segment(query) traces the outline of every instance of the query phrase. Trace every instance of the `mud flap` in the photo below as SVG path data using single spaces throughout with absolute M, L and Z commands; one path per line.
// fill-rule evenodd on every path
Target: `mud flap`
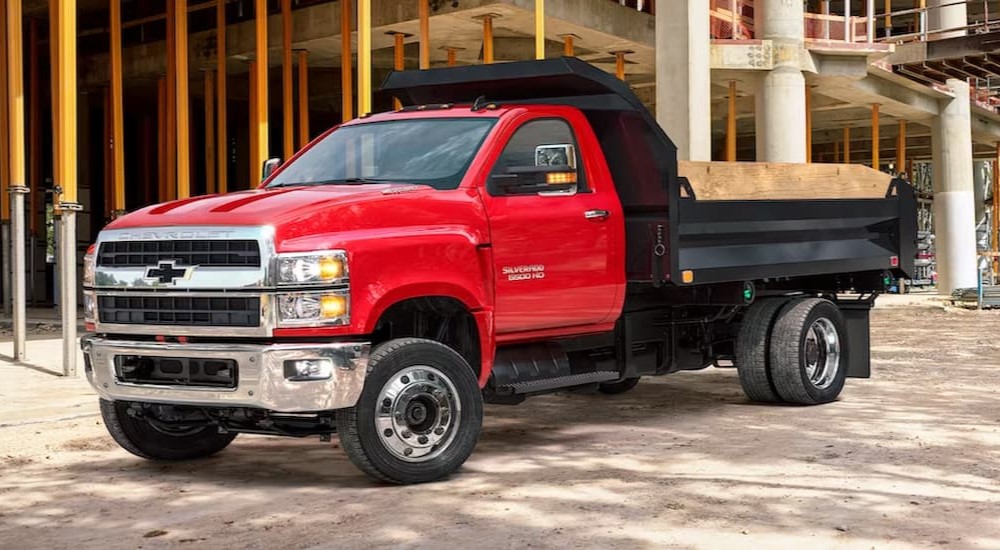
M 871 374 L 870 361 L 870 334 L 869 315 L 873 304 L 871 300 L 859 300 L 848 302 L 841 302 L 837 304 L 844 318 L 846 327 L 849 355 L 847 376 L 851 378 L 870 378 Z

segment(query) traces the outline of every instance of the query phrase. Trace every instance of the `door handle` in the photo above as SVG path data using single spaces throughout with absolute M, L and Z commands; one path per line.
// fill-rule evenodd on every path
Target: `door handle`
M 606 219 L 610 216 L 610 212 L 606 210 L 597 209 L 593 210 L 589 210 L 584 212 L 584 218 L 592 220 L 602 220 Z

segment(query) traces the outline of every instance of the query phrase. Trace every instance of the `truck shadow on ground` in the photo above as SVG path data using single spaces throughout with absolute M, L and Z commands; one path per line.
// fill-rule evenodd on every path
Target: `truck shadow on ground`
M 884 336 L 873 349 L 876 379 L 850 381 L 841 401 L 822 407 L 748 406 L 733 371 L 713 370 L 648 380 L 626 395 L 559 394 L 532 398 L 517 407 L 489 406 L 480 445 L 461 472 L 447 481 L 412 487 L 391 487 L 368 480 L 351 465 L 335 443 L 244 436 L 215 458 L 179 464 L 154 464 L 127 455 L 101 434 L 57 444 L 58 462 L 5 463 L 0 478 L 0 540 L 25 541 L 19 546 L 94 544 L 131 547 L 190 539 L 223 545 L 360 547 L 452 544 L 461 547 L 544 545 L 548 546 L 629 547 L 696 540 L 715 545 L 746 545 L 746 534 L 770 537 L 775 544 L 804 544 L 818 540 L 850 546 L 908 542 L 996 547 L 1000 542 L 1000 407 L 996 403 L 995 347 L 985 335 L 1000 330 L 1000 317 L 967 336 L 956 335 L 948 345 L 887 326 L 875 326 Z M 141 538 L 155 529 L 169 532 L 154 542 Z M 970 352 L 980 361 L 961 360 Z

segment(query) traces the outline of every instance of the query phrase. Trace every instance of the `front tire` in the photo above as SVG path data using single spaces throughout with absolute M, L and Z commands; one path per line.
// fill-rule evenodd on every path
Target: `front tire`
M 472 368 L 457 352 L 438 342 L 416 338 L 403 338 L 386 342 L 377 347 L 369 359 L 368 374 L 364 388 L 356 406 L 338 411 L 337 424 L 341 444 L 350 459 L 358 468 L 375 479 L 400 484 L 424 483 L 441 479 L 455 472 L 470 456 L 478 440 L 483 420 L 482 393 Z
M 173 432 L 162 428 L 158 429 L 148 421 L 127 414 L 131 403 L 125 402 L 114 402 L 101 399 L 100 409 L 104 423 L 110 435 L 125 450 L 139 457 L 150 460 L 179 461 L 206 457 L 224 450 L 236 437 L 237 433 L 218 433 L 215 427 L 209 425 L 178 428 Z M 154 414 L 147 409 L 146 414 Z
M 780 312 L 774 326 L 770 348 L 771 372 L 775 388 L 780 396 L 787 402 L 804 405 L 815 405 L 834 401 L 842 391 L 846 379 L 849 353 L 846 327 L 842 315 L 836 306 L 828 300 L 809 298 L 797 300 L 789 304 Z

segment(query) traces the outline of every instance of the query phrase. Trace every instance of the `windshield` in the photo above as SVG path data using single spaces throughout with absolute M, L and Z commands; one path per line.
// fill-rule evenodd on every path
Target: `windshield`
M 429 185 L 437 189 L 454 189 L 458 187 L 479 148 L 496 119 L 488 118 L 439 118 L 435 119 L 416 119 L 357 124 L 340 128 L 330 134 L 281 171 L 268 186 L 273 187 L 300 185 L 335 185 L 395 182 Z

